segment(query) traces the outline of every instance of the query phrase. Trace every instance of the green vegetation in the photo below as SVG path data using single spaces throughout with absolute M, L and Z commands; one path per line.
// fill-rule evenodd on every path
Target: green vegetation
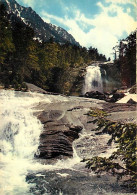
M 14 51 L 15 48 L 13 43 L 12 34 L 9 23 L 7 20 L 7 14 L 4 8 L 4 5 L 1 5 L 0 8 L 0 62 L 3 63 L 4 63 L 5 60 L 7 55 L 13 51 Z
M 41 42 L 35 39 L 35 34 L 33 29 L 26 25 L 20 20 L 17 18 L 12 19 L 12 23 L 8 18 L 12 17 L 7 14 L 6 9 L 3 4 L 0 3 L 0 84 L 3 84 L 6 88 L 13 87 L 19 90 L 23 87 L 22 84 L 24 82 L 29 82 L 34 84 L 48 91 L 58 92 L 69 95 L 73 91 L 79 94 L 79 88 L 74 91 L 75 85 L 79 84 L 79 79 L 82 79 L 78 76 L 80 73 L 81 69 L 86 67 L 86 66 L 94 61 L 106 61 L 106 57 L 103 55 L 98 53 L 98 49 L 90 47 L 89 49 L 84 47 L 80 47 L 69 43 L 62 44 L 56 43 L 52 37 L 48 42 Z M 136 74 L 136 32 L 134 32 L 125 39 L 121 41 L 118 47 L 119 49 L 119 58 L 115 60 L 115 64 L 121 74 L 121 81 L 123 85 L 131 86 L 135 84 Z M 120 77 L 118 73 L 114 74 L 114 80 L 120 80 L 115 77 Z
M 75 79 L 71 77 L 71 73 L 77 69 L 78 71 L 88 63 L 90 63 L 95 60 L 105 61 L 106 59 L 104 55 L 98 53 L 97 49 L 90 47 L 88 51 L 86 48 L 73 45 L 66 43 L 64 45 L 54 42 L 54 39 L 52 38 L 47 42 L 40 42 L 34 39 L 35 35 L 33 29 L 23 23 L 16 18 L 15 17 L 14 22 L 10 23 L 9 17 L 4 6 L 0 3 L 0 83 L 7 87 L 11 86 L 19 90 L 23 87 L 22 85 L 24 81 L 26 82 L 30 82 L 44 89 L 51 91 L 69 94 L 75 80 Z
M 85 161 L 87 162 L 86 167 L 92 170 L 96 173 L 98 174 L 102 172 L 110 172 L 114 175 L 117 175 L 118 180 L 124 176 L 130 176 L 130 178 L 128 181 L 132 189 L 136 190 L 136 146 L 137 136 L 136 138 L 137 125 L 132 123 L 124 123 L 120 122 L 112 121 L 106 118 L 107 115 L 108 114 L 101 110 L 96 109 L 89 112 L 89 115 L 96 118 L 90 122 L 97 123 L 98 127 L 93 130 L 98 132 L 95 134 L 102 134 L 106 133 L 110 135 L 111 135 L 111 137 L 108 142 L 108 144 L 111 144 L 113 140 L 117 145 L 117 151 L 112 153 L 112 154 L 109 158 L 96 156 L 91 159 L 83 159 L 84 163 Z
M 118 47 L 119 58 L 115 60 L 115 65 L 118 67 L 121 74 L 121 81 L 123 86 L 126 85 L 124 86 L 130 87 L 136 83 L 136 34 L 137 30 L 136 30 L 130 34 L 127 38 L 120 41 L 119 46 L 117 46 L 113 49 L 115 49 L 115 55 Z

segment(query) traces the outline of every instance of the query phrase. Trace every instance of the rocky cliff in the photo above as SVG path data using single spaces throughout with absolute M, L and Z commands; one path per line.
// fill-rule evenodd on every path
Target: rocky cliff
M 1 0 L 1 2 L 5 4 L 11 21 L 14 26 L 14 21 L 18 21 L 34 29 L 35 35 L 35 39 L 39 40 L 40 42 L 44 41 L 48 41 L 52 36 L 53 40 L 62 44 L 63 44 L 67 42 L 70 42 L 71 44 L 79 46 L 79 43 L 75 41 L 75 40 L 72 35 L 70 35 L 67 31 L 60 27 L 58 27 L 49 23 L 44 22 L 40 16 L 30 7 L 24 7 L 20 5 L 14 0 Z

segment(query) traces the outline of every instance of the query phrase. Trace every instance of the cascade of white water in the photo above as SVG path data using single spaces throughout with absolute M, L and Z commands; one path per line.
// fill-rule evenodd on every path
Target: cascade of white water
M 37 150 L 39 142 L 39 136 L 42 129 L 42 125 L 39 121 L 33 114 L 31 108 L 34 103 L 38 103 L 42 97 L 39 95 L 35 96 L 30 93 L 25 93 L 10 91 L 0 90 L 0 119 L 1 123 L 0 128 L 0 178 L 1 176 L 0 183 L 0 188 L 1 194 L 6 195 L 25 194 L 29 194 L 29 189 L 28 185 L 25 181 L 25 177 L 27 173 L 28 169 L 32 169 L 33 164 L 32 163 L 34 155 Z
M 80 160 L 86 157 L 92 156 L 97 153 L 103 153 L 106 148 L 103 142 L 107 143 L 108 139 L 106 135 L 102 135 L 98 138 L 91 133 L 91 131 L 83 127 L 83 131 L 78 139 L 73 142 L 74 153 L 73 157 L 65 160 L 59 160 L 54 164 L 50 164 L 42 165 L 34 160 L 34 155 L 37 150 L 39 143 L 39 136 L 43 127 L 37 118 L 33 115 L 34 109 L 41 109 L 51 103 L 64 102 L 62 109 L 67 112 L 66 116 L 70 123 L 70 124 L 79 125 L 81 126 L 86 119 L 86 115 L 83 114 L 89 111 L 89 106 L 87 106 L 84 110 L 78 109 L 74 109 L 74 113 L 69 113 L 68 108 L 70 109 L 70 103 L 73 104 L 72 108 L 75 108 L 76 104 L 82 107 L 85 103 L 85 97 L 82 102 L 81 97 L 69 97 L 46 95 L 34 93 L 26 93 L 0 90 L 0 166 L 0 195 L 27 195 L 42 194 L 46 195 L 61 194 L 59 195 L 68 194 L 95 194 L 102 193 L 104 194 L 123 195 L 116 192 L 110 193 L 105 190 L 107 186 L 99 188 L 101 180 L 99 180 L 99 184 L 94 183 L 94 177 L 92 177 L 93 173 L 89 173 L 85 168 L 85 164 L 79 162 Z M 101 140 L 102 137 L 103 147 L 99 144 Z M 90 102 L 95 106 L 94 101 Z M 54 104 L 49 105 L 50 109 Z M 90 105 L 89 100 L 87 100 L 88 105 Z M 37 106 L 35 105 L 41 103 Z M 91 182 L 93 186 L 92 188 Z
M 103 90 L 103 85 L 101 75 L 100 67 L 96 65 L 92 65 L 94 66 L 88 66 L 86 70 L 87 72 L 85 78 L 85 83 L 83 93 L 85 94 L 87 92 L 94 91 L 98 91 L 102 92 Z
M 18 195 L 22 194 L 26 195 L 31 194 L 30 192 L 31 184 L 26 183 L 26 175 L 31 171 L 37 171 L 43 169 L 57 169 L 63 166 L 68 168 L 68 162 L 71 167 L 74 162 L 78 157 L 75 152 L 74 155 L 74 160 L 70 159 L 65 162 L 63 160 L 58 162 L 55 166 L 51 165 L 42 165 L 34 160 L 34 155 L 37 151 L 39 144 L 39 136 L 43 128 L 43 126 L 39 120 L 33 114 L 34 110 L 32 108 L 37 104 L 42 102 L 46 103 L 67 101 L 70 99 L 62 96 L 42 95 L 44 94 L 18 92 L 6 90 L 0 90 L 0 141 L 0 190 L 2 195 Z

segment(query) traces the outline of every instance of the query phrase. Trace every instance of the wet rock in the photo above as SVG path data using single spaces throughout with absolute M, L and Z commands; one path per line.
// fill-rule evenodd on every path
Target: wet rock
M 125 96 L 124 93 L 114 93 L 112 97 L 113 98 L 117 101 L 118 100 L 124 97 Z
M 46 91 L 43 89 L 31 83 L 26 83 L 28 82 L 24 83 L 27 85 L 28 91 L 39 93 L 51 95 L 61 95 L 58 93 L 50 92 Z
M 112 102 L 113 103 L 124 97 L 126 95 L 123 93 L 114 93 L 112 97 L 108 99 L 107 98 L 107 102 Z
M 131 118 L 132 114 L 126 112 L 129 111 L 136 111 L 136 104 L 125 104 L 109 103 L 102 101 L 94 99 L 68 97 L 68 101 L 47 104 L 43 104 L 37 105 L 38 113 L 36 113 L 38 119 L 42 122 L 43 126 L 43 131 L 41 132 L 40 139 L 39 152 L 36 156 L 38 160 L 47 161 L 47 160 L 56 161 L 56 159 L 60 159 L 65 158 L 72 157 L 73 153 L 73 149 L 72 145 L 74 141 L 79 138 L 79 134 L 83 128 L 89 135 L 91 133 L 91 129 L 95 129 L 97 127 L 96 124 L 88 123 L 88 121 L 91 121 L 91 117 L 87 116 L 87 113 L 91 107 L 94 108 L 104 109 L 108 113 L 116 112 L 115 116 L 115 120 L 119 120 L 121 116 L 123 122 L 126 119 Z M 98 155 L 101 148 L 96 145 L 95 149 Z M 89 141 L 92 143 L 90 150 L 93 156 L 93 150 L 92 146 L 95 145 L 94 142 Z M 87 141 L 83 140 L 83 144 L 85 143 L 87 148 Z M 104 146 L 101 145 L 101 147 L 104 151 Z M 105 144 L 104 139 L 101 144 Z M 77 141 L 73 144 L 76 146 Z M 90 152 L 86 152 L 88 156 Z M 44 111 L 38 111 L 42 109 Z M 116 118 L 118 115 L 118 119 Z M 124 111 L 124 116 L 123 114 Z
M 109 174 L 104 174 L 99 177 L 99 175 L 95 175 L 89 174 L 89 170 L 85 168 L 81 167 L 78 167 L 78 170 L 70 169 L 63 169 L 63 168 L 59 170 L 44 170 L 40 172 L 35 173 L 31 173 L 27 175 L 26 180 L 29 184 L 34 184 L 32 185 L 31 186 L 31 192 L 34 194 L 42 194 L 57 195 L 61 194 L 70 195 L 77 195 L 75 194 L 82 195 L 90 195 L 94 194 L 99 195 L 113 195 L 122 194 L 120 195 L 126 194 L 131 195 L 130 191 L 129 190 L 126 185 L 127 183 L 123 186 L 121 181 L 116 182 L 118 181 L 117 180 L 116 176 L 113 176 Z M 125 178 L 122 177 L 122 182 Z
M 36 86 L 36 85 L 29 83 L 26 82 L 27 88 L 28 86 L 28 91 L 40 93 L 45 94 L 49 93 L 48 92 L 39 87 Z
M 107 98 L 105 94 L 98 91 L 89 91 L 91 92 L 86 92 L 85 95 L 85 97 L 89 98 L 93 98 L 101 100 L 105 100 Z
M 111 98 L 110 97 L 109 98 L 110 94 L 105 92 L 106 93 L 102 93 L 98 91 L 89 91 L 91 92 L 86 92 L 84 96 L 88 98 L 92 98 L 102 100 L 106 100 L 104 101 L 113 103 L 124 97 L 125 95 L 126 94 L 122 93 L 115 92 Z
M 69 123 L 65 116 L 64 117 L 63 111 L 59 110 L 53 110 L 46 112 L 47 111 L 43 111 L 38 117 L 40 120 L 44 125 L 44 129 L 41 134 L 40 137 L 40 144 L 38 150 L 39 150 L 39 154 L 36 155 L 37 158 L 47 159 L 56 158 L 60 158 L 60 156 L 66 156 L 70 157 L 73 155 L 72 142 L 79 137 L 79 133 L 82 129 L 82 127 L 81 126 L 77 126 L 70 124 Z
M 136 109 L 136 105 L 134 104 L 130 104 L 126 103 L 122 104 L 124 103 L 108 103 L 110 104 L 107 103 L 105 104 L 104 104 L 103 108 L 106 112 L 110 113 L 119 112 L 124 113 L 122 112 L 134 111 L 135 113 Z
M 127 103 L 133 104 L 137 104 L 137 102 L 132 99 L 129 99 Z
M 73 152 L 72 147 L 71 140 L 70 142 L 66 135 L 62 132 L 61 132 L 57 131 L 59 132 L 48 134 L 47 135 L 45 131 L 44 137 L 43 135 L 41 135 L 40 140 L 41 143 L 39 147 L 39 156 L 37 157 L 46 159 L 51 158 L 55 158 L 61 155 L 67 156 L 71 157 Z

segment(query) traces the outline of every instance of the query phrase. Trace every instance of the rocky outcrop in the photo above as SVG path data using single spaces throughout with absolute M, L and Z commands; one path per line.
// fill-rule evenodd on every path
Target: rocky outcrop
M 84 96 L 88 98 L 92 98 L 101 100 L 105 100 L 107 102 L 113 102 L 113 103 L 124 97 L 126 95 L 123 93 L 119 93 L 115 92 L 112 96 L 111 98 L 109 93 L 102 93 L 98 91 L 89 91 L 91 92 L 86 92 Z
M 35 157 L 40 161 L 44 162 L 51 159 L 52 162 L 56 161 L 56 159 L 65 159 L 73 156 L 73 145 L 75 141 L 75 140 L 79 138 L 79 133 L 84 130 L 82 129 L 88 128 L 87 120 L 88 116 L 86 115 L 92 104 L 92 107 L 102 108 L 102 101 L 98 100 L 78 97 L 64 97 L 60 95 L 56 96 L 49 95 L 45 95 L 45 99 L 47 96 L 51 98 L 51 103 L 41 102 L 35 107 L 34 106 L 35 111 L 34 115 L 40 120 L 43 125 L 43 131 L 41 132 L 40 139 L 40 143 L 39 145 L 37 154 L 35 154 Z M 90 132 L 91 127 L 91 123 L 89 129 Z
M 60 95 L 55 96 L 49 95 L 45 95 L 45 98 L 50 96 L 51 103 L 41 102 L 35 107 L 35 114 L 43 125 L 43 130 L 40 136 L 40 143 L 38 148 L 39 152 L 36 154 L 36 158 L 44 163 L 48 161 L 52 161 L 53 163 L 58 159 L 65 159 L 73 156 L 73 147 L 77 151 L 78 155 L 83 158 L 83 157 L 93 155 L 93 150 L 92 146 L 101 141 L 101 146 L 97 145 L 95 148 L 95 155 L 97 155 L 105 150 L 105 148 L 108 148 L 107 143 L 107 139 L 105 143 L 104 137 L 98 136 L 98 141 L 95 139 L 93 139 L 95 135 L 91 133 L 91 129 L 96 128 L 94 124 L 87 121 L 91 121 L 91 117 L 87 115 L 88 111 L 92 108 L 104 109 L 106 112 L 111 113 L 113 120 L 119 120 L 125 122 L 132 122 L 136 121 L 135 112 L 136 114 L 136 105 L 134 104 L 109 103 L 102 100 L 80 97 L 64 97 Z M 88 135 L 83 138 L 80 138 L 81 142 L 77 144 L 79 136 L 83 131 Z M 89 149 L 85 149 L 85 144 L 87 148 L 89 144 Z M 107 97 L 110 94 L 106 94 Z M 90 133 L 92 136 L 89 137 Z
M 49 93 L 48 92 L 41 88 L 31 83 L 27 83 L 26 81 L 26 83 L 28 90 L 28 91 L 40 93 L 45 94 Z
M 80 126 L 76 126 L 69 124 L 65 116 L 63 116 L 63 111 L 57 110 L 52 110 L 47 112 L 43 111 L 38 117 L 39 119 L 44 125 L 44 129 L 41 134 L 40 136 L 40 140 L 39 153 L 36 157 L 44 159 L 57 158 L 62 158 L 62 156 L 69 157 L 73 156 L 72 142 L 79 137 L 78 133 L 82 130 L 82 127 Z
M 59 95 L 59 93 L 50 92 L 46 91 L 43 89 L 31 83 L 29 83 L 25 82 L 25 83 L 27 87 L 27 91 L 29 91 L 39 93 L 53 95 Z
M 118 92 L 114 93 L 111 99 L 110 98 L 110 102 L 115 102 L 124 97 L 125 96 L 124 93 L 116 93 Z
M 84 96 L 88 98 L 93 98 L 101 100 L 105 100 L 107 97 L 105 94 L 98 91 L 89 91 L 91 92 L 86 92 Z

